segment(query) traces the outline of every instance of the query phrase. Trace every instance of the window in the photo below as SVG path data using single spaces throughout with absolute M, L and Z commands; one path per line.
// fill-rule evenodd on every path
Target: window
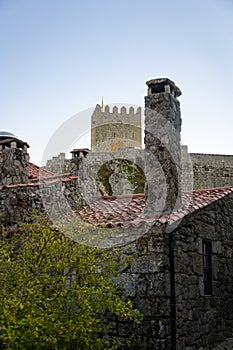
M 211 241 L 205 240 L 203 240 L 203 259 L 204 279 L 204 295 L 212 295 L 212 245 Z
M 152 86 L 151 89 L 151 93 L 153 94 L 165 92 L 165 88 L 163 84 L 157 84 L 156 86 Z

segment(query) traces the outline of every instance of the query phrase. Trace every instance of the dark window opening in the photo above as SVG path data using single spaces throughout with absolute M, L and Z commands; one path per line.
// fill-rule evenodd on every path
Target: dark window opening
M 212 295 L 212 245 L 211 241 L 205 240 L 203 240 L 203 258 L 204 278 L 204 295 Z
M 151 91 L 152 94 L 160 93 L 165 92 L 165 88 L 164 85 L 161 84 L 161 85 L 152 86 Z

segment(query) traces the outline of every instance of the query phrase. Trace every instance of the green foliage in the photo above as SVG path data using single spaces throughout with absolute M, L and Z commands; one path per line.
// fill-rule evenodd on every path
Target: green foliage
M 19 232 L 11 234 L 4 229 L 0 241 L 0 349 L 63 349 L 115 349 L 119 345 L 118 340 L 107 337 L 113 325 L 106 316 L 108 314 L 138 323 L 140 319 L 140 313 L 132 308 L 131 302 L 124 299 L 123 289 L 119 287 L 119 250 L 102 250 L 77 243 L 58 232 L 50 228 L 46 221 L 22 226 Z
M 142 169 L 135 163 L 129 160 L 125 159 L 114 159 L 109 161 L 108 161 L 103 164 L 98 171 L 96 180 L 100 187 L 104 190 L 107 195 L 112 195 L 113 191 L 109 179 L 112 174 L 116 172 L 117 173 L 124 174 L 134 190 L 133 189 L 133 194 L 144 193 L 145 181 L 145 175 Z

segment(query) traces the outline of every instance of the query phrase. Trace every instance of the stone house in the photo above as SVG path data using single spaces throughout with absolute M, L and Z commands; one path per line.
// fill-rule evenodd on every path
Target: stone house
M 95 228 L 104 227 L 106 234 L 98 244 L 103 247 L 121 246 L 122 258 L 131 257 L 130 263 L 127 263 L 122 271 L 122 279 L 126 288 L 126 295 L 144 315 L 144 321 L 137 327 L 130 323 L 123 323 L 119 320 L 112 320 L 115 326 L 114 335 L 121 337 L 133 336 L 130 349 L 148 349 L 209 350 L 233 334 L 233 262 L 232 258 L 233 238 L 233 187 L 220 187 L 190 191 L 181 191 L 181 153 L 180 142 L 181 116 L 178 98 L 182 91 L 169 79 L 153 79 L 147 83 L 149 92 L 145 98 L 145 158 L 146 188 L 145 193 L 111 196 L 101 195 L 89 175 L 87 156 L 80 150 L 74 153 L 72 174 L 54 175 L 46 172 L 39 176 L 32 178 L 32 172 L 39 169 L 29 164 L 25 156 L 26 147 L 14 137 L 3 138 L 0 158 L 1 174 L 0 200 L 2 219 L 7 225 L 13 225 L 22 220 L 26 213 L 29 218 L 33 207 L 39 211 L 45 209 L 52 215 L 53 207 L 66 215 L 69 210 L 90 227 Z M 18 167 L 23 158 L 23 177 L 19 178 L 12 175 L 10 183 L 4 179 L 7 173 L 4 169 Z M 77 198 L 80 204 L 77 208 Z M 12 156 L 7 158 L 6 153 Z
M 123 255 L 132 256 L 133 264 L 125 268 L 124 274 L 128 275 L 131 282 L 126 283 L 132 299 L 145 316 L 143 323 L 138 329 L 132 329 L 130 324 L 117 323 L 115 333 L 122 337 L 134 333 L 132 349 L 211 349 L 226 338 L 232 336 L 233 318 L 233 263 L 232 259 L 233 237 L 233 187 L 223 187 L 181 192 L 180 188 L 181 174 L 181 162 L 180 141 L 181 119 L 178 98 L 181 92 L 169 79 L 158 79 L 147 82 L 148 94 L 145 98 L 146 113 L 145 126 L 145 167 L 147 186 L 145 194 L 114 196 L 103 196 L 94 202 L 78 211 L 79 215 L 90 224 L 114 229 L 114 235 L 105 242 L 106 246 L 117 245 L 122 247 Z
M 44 212 L 47 206 L 53 206 L 57 209 L 66 207 L 66 198 L 70 197 L 70 203 L 74 205 L 73 197 L 78 196 L 78 191 L 77 176 L 72 176 L 68 174 L 55 175 L 47 170 L 39 167 L 29 161 L 29 155 L 27 151 L 29 147 L 27 143 L 20 140 L 14 135 L 8 132 L 1 132 L 0 133 L 0 222 L 6 225 L 15 225 L 26 218 L 30 219 L 33 214 Z
M 211 349 L 217 344 L 232 335 L 233 319 L 233 262 L 232 258 L 233 236 L 233 188 L 217 188 L 206 190 L 198 190 L 191 193 L 182 193 L 183 208 L 172 213 L 163 215 L 153 220 L 144 215 L 145 201 L 144 195 L 102 197 L 97 202 L 85 207 L 79 211 L 79 215 L 94 225 L 115 228 L 114 237 L 104 244 L 123 246 L 122 251 L 125 256 L 131 256 L 134 262 L 131 266 L 126 267 L 124 274 L 129 276 L 126 285 L 129 290 L 129 294 L 137 306 L 145 316 L 143 323 L 138 329 L 132 329 L 129 324 L 116 324 L 116 333 L 122 337 L 134 333 L 133 349 Z

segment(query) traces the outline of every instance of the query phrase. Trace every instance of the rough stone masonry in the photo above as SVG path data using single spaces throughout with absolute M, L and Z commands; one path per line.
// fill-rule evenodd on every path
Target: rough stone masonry
M 145 98 L 145 170 L 147 181 L 147 201 L 146 208 L 149 214 L 154 213 L 158 215 L 162 213 L 168 213 L 181 207 L 181 162 L 180 139 L 181 124 L 180 105 L 177 97 L 182 93 L 170 79 L 154 79 L 147 82 L 148 90 L 148 94 Z

